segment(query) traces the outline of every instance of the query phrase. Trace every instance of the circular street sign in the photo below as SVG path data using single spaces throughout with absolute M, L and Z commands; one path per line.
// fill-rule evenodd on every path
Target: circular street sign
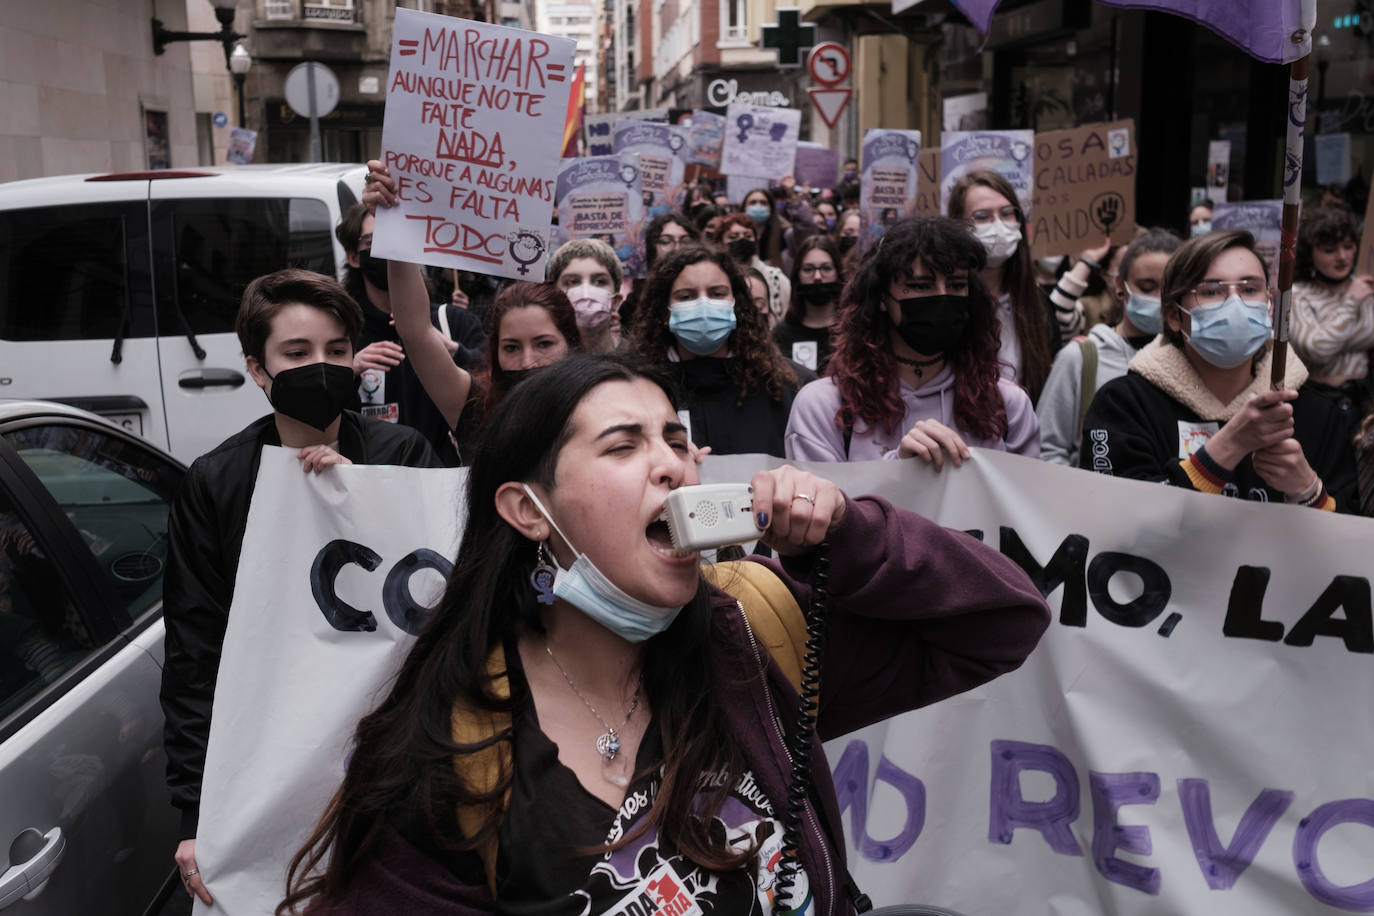
M 228 118 L 226 114 L 222 112 L 216 112 L 213 114 L 212 121 L 213 125 L 218 128 L 222 128 L 228 125 Z
M 849 77 L 851 69 L 851 60 L 848 50 L 838 42 L 828 41 L 816 46 L 811 52 L 808 59 L 808 69 L 814 81 L 824 86 L 836 86 Z
M 327 66 L 318 62 L 307 62 L 296 65 L 288 74 L 284 84 L 284 95 L 289 106 L 301 117 L 309 117 L 311 112 L 310 77 L 309 71 L 313 68 L 315 116 L 320 117 L 326 116 L 334 110 L 340 98 L 340 88 L 337 78 Z

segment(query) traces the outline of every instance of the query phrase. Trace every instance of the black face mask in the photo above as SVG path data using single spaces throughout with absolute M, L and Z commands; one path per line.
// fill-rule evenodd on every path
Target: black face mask
M 837 300 L 842 290 L 842 283 L 835 281 L 823 282 L 799 285 L 798 293 L 802 301 L 808 305 L 822 305 Z
M 858 241 L 858 236 L 840 236 L 837 240 L 838 249 L 842 254 L 846 254 L 854 248 Z
M 319 430 L 324 431 L 356 397 L 357 384 L 351 367 L 327 363 L 315 363 L 281 371 L 275 376 L 267 375 L 272 382 L 269 400 L 275 410 L 286 416 Z
M 535 366 L 526 368 L 507 370 L 502 369 L 501 373 L 505 384 L 508 388 L 526 379 L 545 368 L 545 366 Z
M 897 300 L 903 316 L 896 329 L 902 340 L 915 351 L 926 356 L 945 354 L 957 348 L 963 337 L 968 324 L 968 296 L 941 295 L 914 297 Z
M 726 244 L 727 251 L 734 260 L 744 262 L 751 260 L 757 253 L 757 244 L 755 240 L 750 238 L 744 238 L 731 241 Z
M 358 251 L 359 269 L 365 278 L 376 288 L 385 291 L 389 289 L 388 270 L 388 260 L 371 256 L 369 248 Z

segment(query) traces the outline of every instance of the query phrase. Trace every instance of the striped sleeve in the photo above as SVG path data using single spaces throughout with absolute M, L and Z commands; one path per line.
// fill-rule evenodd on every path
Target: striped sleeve
M 1054 309 L 1061 345 L 1065 345 L 1076 336 L 1084 332 L 1085 325 L 1084 311 L 1080 299 L 1086 288 L 1086 284 L 1073 278 L 1070 272 L 1065 272 L 1059 279 L 1049 296 Z
M 1220 494 L 1227 483 L 1231 482 L 1234 472 L 1225 470 L 1212 459 L 1204 446 L 1187 458 L 1180 461 L 1181 467 L 1194 488 L 1200 492 Z

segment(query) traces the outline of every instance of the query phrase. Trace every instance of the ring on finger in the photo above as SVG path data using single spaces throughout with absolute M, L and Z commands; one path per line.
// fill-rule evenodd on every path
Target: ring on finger
M 802 499 L 808 501 L 815 508 L 816 502 L 814 496 L 802 493 L 796 493 L 793 498 L 794 502 L 797 499 Z

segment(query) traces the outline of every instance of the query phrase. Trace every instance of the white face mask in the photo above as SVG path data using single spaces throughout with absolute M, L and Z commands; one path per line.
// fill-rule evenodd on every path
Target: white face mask
M 995 218 L 991 223 L 974 226 L 974 234 L 984 246 L 987 255 L 989 267 L 1001 267 L 1016 251 L 1022 238 L 1021 230 L 1017 225 L 1005 223 Z
M 609 290 L 589 284 L 582 284 L 567 291 L 568 297 L 575 310 L 577 323 L 581 331 L 594 333 L 604 329 L 611 321 L 612 294 Z

